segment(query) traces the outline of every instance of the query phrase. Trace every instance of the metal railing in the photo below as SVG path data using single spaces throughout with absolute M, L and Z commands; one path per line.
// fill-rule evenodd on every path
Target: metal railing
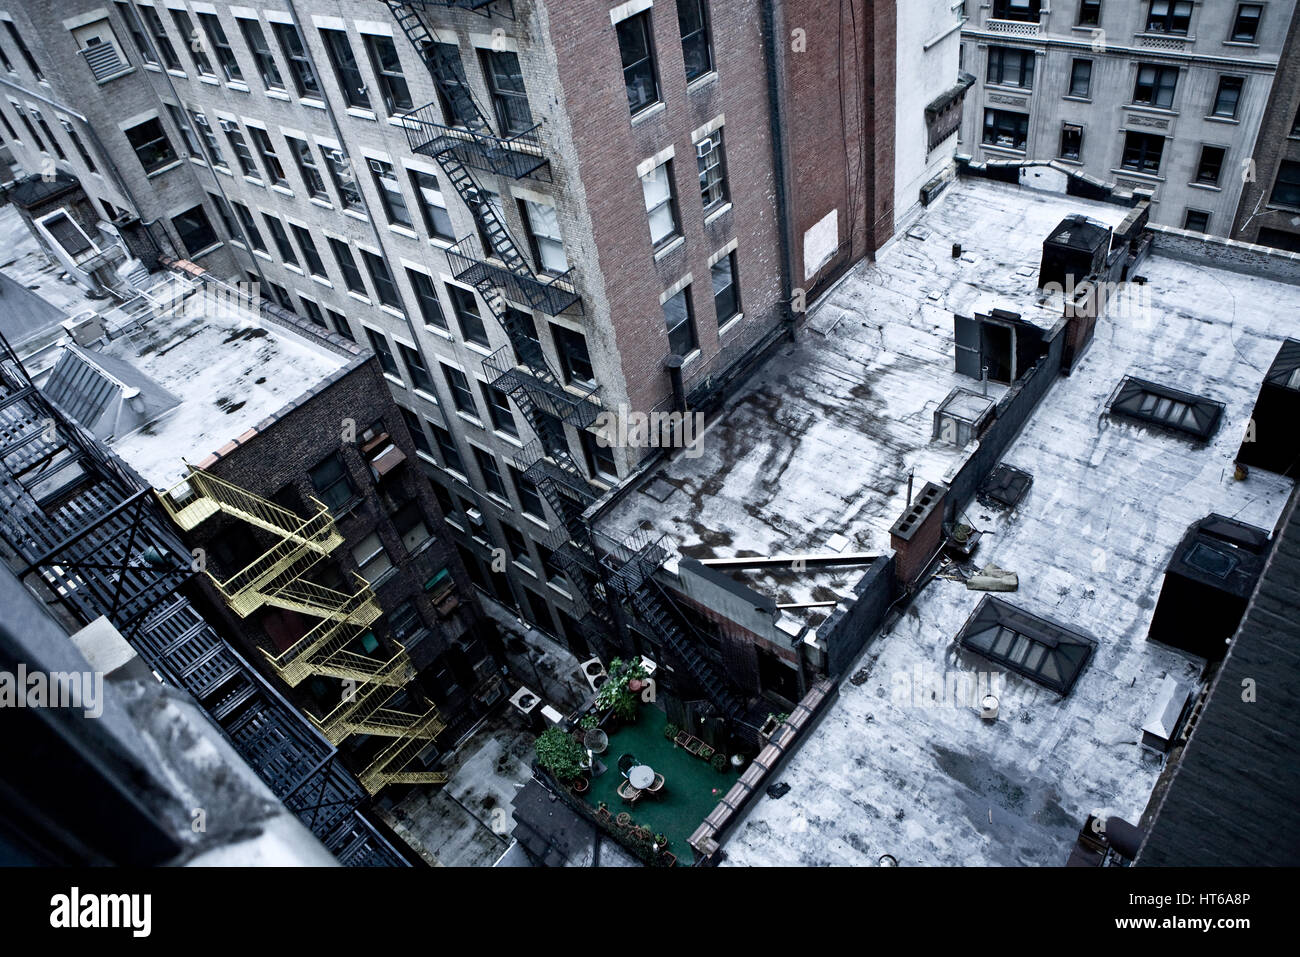
M 414 152 L 436 157 L 445 152 L 452 151 L 463 164 L 472 168 L 518 179 L 531 175 L 550 163 L 544 154 L 539 123 L 512 135 L 502 136 L 462 126 L 449 125 L 441 121 L 442 111 L 438 103 L 430 103 L 400 115 L 399 119 L 405 131 L 410 149 Z
M 502 289 L 505 298 L 555 316 L 575 306 L 581 307 L 582 301 L 572 281 L 573 268 L 555 276 L 544 277 L 513 272 L 503 263 L 490 261 L 479 250 L 477 237 L 467 236 L 446 250 L 447 257 L 457 280 L 476 287 L 485 285 Z

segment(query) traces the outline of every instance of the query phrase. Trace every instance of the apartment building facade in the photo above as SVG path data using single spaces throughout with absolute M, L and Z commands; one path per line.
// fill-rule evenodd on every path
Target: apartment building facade
M 1289 0 L 1241 3 L 1236 0 L 1146 0 L 1120 3 L 1113 0 L 1074 0 L 1049 4 L 1033 0 L 966 2 L 967 23 L 962 33 L 964 67 L 976 77 L 962 129 L 960 152 L 977 160 L 1051 160 L 1105 183 L 1153 192 L 1152 219 L 1158 223 L 1219 235 L 1231 234 L 1256 143 L 1296 6 Z

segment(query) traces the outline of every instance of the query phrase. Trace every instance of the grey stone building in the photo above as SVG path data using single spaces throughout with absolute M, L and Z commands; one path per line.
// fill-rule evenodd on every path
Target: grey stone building
M 967 24 L 963 31 L 963 64 L 976 78 L 963 124 L 960 151 L 978 162 L 1027 159 L 1051 161 L 1105 183 L 1153 193 L 1152 221 L 1222 236 L 1231 235 L 1250 162 L 1274 86 L 1296 5 L 1288 0 L 1248 3 L 1231 0 L 1146 0 L 1120 3 L 1113 0 L 1071 0 L 1049 4 L 1036 0 L 966 2 Z

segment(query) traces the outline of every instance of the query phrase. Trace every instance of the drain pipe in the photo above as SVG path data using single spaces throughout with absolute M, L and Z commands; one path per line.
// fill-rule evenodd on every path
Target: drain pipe
M 763 0 L 761 7 L 762 29 L 765 46 L 770 128 L 772 141 L 774 175 L 778 216 L 778 231 L 781 250 L 780 265 L 782 287 L 787 297 L 782 321 L 791 342 L 797 339 L 797 320 L 793 307 L 794 290 L 792 284 L 795 272 L 791 234 L 793 224 L 790 213 L 787 177 L 786 147 L 781 66 L 784 62 L 784 49 L 782 40 L 778 36 L 778 25 L 784 22 L 777 9 L 782 0 Z

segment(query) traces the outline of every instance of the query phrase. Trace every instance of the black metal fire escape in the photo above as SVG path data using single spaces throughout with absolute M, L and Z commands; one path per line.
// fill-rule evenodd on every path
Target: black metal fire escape
M 695 648 L 671 596 L 652 577 L 667 555 L 660 544 L 615 542 L 593 532 L 582 513 L 599 497 L 570 453 L 564 426 L 589 429 L 601 411 L 596 386 L 583 391 L 566 385 L 549 365 L 523 316 L 508 307 L 507 298 L 552 316 L 583 305 L 566 274 L 553 278 L 538 277 L 520 250 L 470 169 L 518 179 L 549 171 L 537 126 L 510 137 L 500 137 L 468 86 L 458 57 L 433 40 L 415 6 L 467 7 L 466 3 L 383 0 L 427 67 L 441 99 L 402 116 L 411 150 L 434 157 L 475 218 L 488 258 L 475 256 L 475 237 L 467 237 L 447 251 L 456 278 L 476 288 L 512 342 L 483 361 L 490 384 L 510 395 L 538 437 L 516 458 L 516 464 L 537 487 L 563 526 L 549 542 L 557 562 L 578 591 L 584 636 L 608 655 L 621 645 L 614 601 L 626 602 L 683 665 L 717 708 L 733 720 L 742 721 L 746 711 L 713 665 Z

